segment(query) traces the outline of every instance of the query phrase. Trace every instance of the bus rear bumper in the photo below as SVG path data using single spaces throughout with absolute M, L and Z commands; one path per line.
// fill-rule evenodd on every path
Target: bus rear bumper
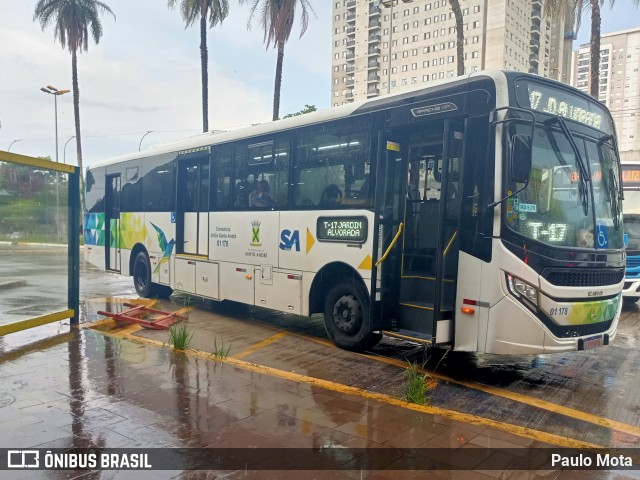
M 500 354 L 532 354 L 555 353 L 580 350 L 585 345 L 585 340 L 601 337 L 604 346 L 607 336 L 609 344 L 615 337 L 622 307 L 622 301 L 618 306 L 614 320 L 606 331 L 580 337 L 560 338 L 556 337 L 530 312 L 523 316 L 523 306 L 507 295 L 490 309 L 485 353 Z M 586 343 L 590 347 L 594 342 Z

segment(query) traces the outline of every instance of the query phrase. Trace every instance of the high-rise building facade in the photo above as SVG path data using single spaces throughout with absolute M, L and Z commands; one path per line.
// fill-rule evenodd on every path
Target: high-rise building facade
M 611 112 L 615 123 L 618 140 L 618 146 L 622 160 L 640 160 L 640 27 L 601 35 L 600 60 L 600 75 L 598 91 L 598 99 L 607 105 Z M 590 44 L 583 44 L 573 54 L 571 84 L 585 92 L 589 92 L 590 86 Z
M 336 106 L 359 99 L 369 98 L 382 94 L 418 88 L 431 82 L 456 77 L 456 32 L 454 15 L 448 0 L 333 0 L 333 44 L 332 105 Z M 504 69 L 532 72 L 568 82 L 573 34 L 562 22 L 542 17 L 542 0 L 459 0 L 463 15 L 465 43 L 464 49 L 466 73 L 487 69 Z

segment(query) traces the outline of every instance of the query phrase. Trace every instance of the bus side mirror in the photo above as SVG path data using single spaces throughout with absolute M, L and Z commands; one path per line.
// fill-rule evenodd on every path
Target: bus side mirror
M 517 134 L 512 137 L 512 142 L 510 159 L 511 163 L 511 180 L 516 183 L 527 183 L 529 180 L 532 164 L 532 155 L 529 136 Z

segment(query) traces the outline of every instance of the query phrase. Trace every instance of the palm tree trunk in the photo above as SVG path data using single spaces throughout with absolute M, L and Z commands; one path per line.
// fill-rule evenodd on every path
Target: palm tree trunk
M 279 118 L 280 96 L 281 92 L 282 74 L 283 67 L 284 49 L 285 44 L 284 41 L 279 41 L 277 48 L 277 61 L 275 79 L 274 92 L 273 115 L 273 120 L 275 121 Z
M 77 54 L 76 50 L 71 50 L 72 62 L 72 85 L 74 109 L 75 128 L 77 155 L 77 160 L 81 178 L 83 178 L 83 166 L 81 142 L 80 121 L 79 98 L 78 71 L 77 73 Z
M 200 32 L 201 42 L 200 42 L 201 58 L 202 94 L 202 104 L 203 126 L 203 132 L 205 133 L 209 131 L 208 120 L 208 62 L 207 39 L 207 22 L 206 15 L 202 15 L 200 22 Z
M 76 139 L 77 159 L 79 169 L 80 205 L 80 225 L 83 225 L 84 209 L 85 205 L 84 186 L 84 174 L 82 153 L 80 123 L 79 96 L 79 90 L 77 66 L 77 51 L 73 49 L 71 50 L 72 60 L 72 88 L 73 92 L 74 114 Z
M 456 42 L 457 52 L 457 76 L 461 76 L 465 74 L 464 55 L 464 42 L 463 19 L 462 12 L 460 7 L 459 0 L 451 0 L 450 3 L 455 18 L 457 38 Z
M 598 99 L 599 95 L 600 57 L 601 17 L 599 0 L 590 0 L 591 8 L 591 37 L 590 60 L 591 67 L 590 76 L 590 93 L 593 98 Z

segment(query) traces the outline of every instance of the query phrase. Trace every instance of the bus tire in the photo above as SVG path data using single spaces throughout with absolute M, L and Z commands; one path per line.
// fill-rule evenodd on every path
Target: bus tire
M 633 304 L 637 303 L 640 299 L 639 297 L 623 297 L 623 304 L 628 306 Z
M 325 300 L 324 314 L 325 328 L 330 339 L 340 348 L 353 351 L 361 351 L 375 346 L 383 338 L 381 334 L 369 332 L 369 304 L 368 297 L 363 285 L 344 282 L 336 285 L 329 290 Z
M 133 274 L 134 286 L 136 291 L 140 297 L 148 298 L 152 296 L 153 292 L 153 285 L 151 281 L 151 267 L 148 255 L 144 251 L 138 253 L 133 264 Z

